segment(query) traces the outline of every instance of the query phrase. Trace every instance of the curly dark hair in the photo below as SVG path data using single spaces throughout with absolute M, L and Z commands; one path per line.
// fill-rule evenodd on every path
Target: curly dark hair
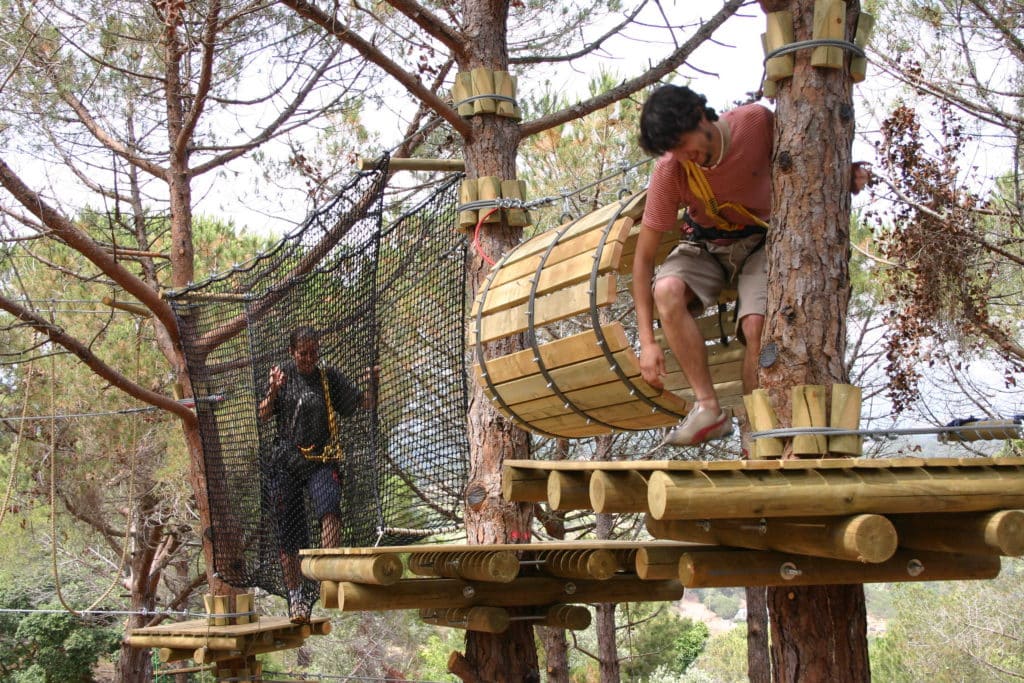
M 706 105 L 706 97 L 695 92 L 685 86 L 663 85 L 655 90 L 646 101 L 641 112 L 639 142 L 642 149 L 653 156 L 660 156 L 677 145 L 681 135 L 697 128 L 702 116 L 709 121 L 719 120 L 716 111 Z
M 303 325 L 293 329 L 289 336 L 289 344 L 288 348 L 289 352 L 296 350 L 300 344 L 309 341 L 319 341 L 320 336 L 316 329 L 311 326 Z

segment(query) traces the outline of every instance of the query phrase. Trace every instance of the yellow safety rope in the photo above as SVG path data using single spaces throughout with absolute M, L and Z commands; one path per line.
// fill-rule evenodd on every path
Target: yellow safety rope
M 744 206 L 731 202 L 719 204 L 703 171 L 694 161 L 685 160 L 681 162 L 691 192 L 703 202 L 707 213 L 716 224 L 717 229 L 730 232 L 740 230 L 749 225 L 757 225 L 767 229 L 769 227 L 768 223 L 756 216 Z M 725 208 L 737 213 L 750 222 L 741 225 L 732 223 L 724 218 L 721 213 Z
M 326 372 L 323 368 L 319 368 L 324 396 L 326 405 L 328 426 L 330 437 L 319 456 L 310 455 L 315 447 L 298 447 L 306 459 L 322 462 L 343 460 L 345 456 L 344 451 L 339 439 L 339 430 L 336 417 L 330 397 L 330 390 Z

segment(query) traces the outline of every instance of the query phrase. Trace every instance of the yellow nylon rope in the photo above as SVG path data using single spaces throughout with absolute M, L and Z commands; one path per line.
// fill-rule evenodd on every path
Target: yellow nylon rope
M 712 218 L 718 228 L 724 231 L 739 231 L 746 226 L 732 223 L 721 216 L 721 210 L 729 209 L 739 214 L 749 221 L 746 225 L 758 225 L 767 229 L 769 225 L 763 220 L 753 214 L 744 206 L 730 202 L 719 204 L 703 171 L 695 162 L 687 160 L 681 162 L 691 192 L 704 203 L 707 214 Z

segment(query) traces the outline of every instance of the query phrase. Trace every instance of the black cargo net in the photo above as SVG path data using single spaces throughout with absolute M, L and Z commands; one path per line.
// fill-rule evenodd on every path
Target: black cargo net
M 297 551 L 302 548 L 392 545 L 416 542 L 461 525 L 460 501 L 468 466 L 468 446 L 465 439 L 464 288 L 465 237 L 456 228 L 457 176 L 446 181 L 441 188 L 401 213 L 383 207 L 386 167 L 358 175 L 327 204 L 269 252 L 224 276 L 173 293 L 169 298 L 179 319 L 204 447 L 216 572 L 233 586 L 256 586 L 291 599 L 292 612 L 308 612 L 317 596 L 317 585 L 299 578 Z

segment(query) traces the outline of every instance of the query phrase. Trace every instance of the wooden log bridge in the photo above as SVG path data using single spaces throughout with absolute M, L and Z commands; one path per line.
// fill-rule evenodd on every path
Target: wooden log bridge
M 583 217 L 541 233 L 512 249 L 493 267 L 479 290 L 469 323 L 469 343 L 474 355 L 473 375 L 497 408 L 523 429 L 542 435 L 575 438 L 628 430 L 642 430 L 673 425 L 687 413 L 694 395 L 663 338 L 658 340 L 666 350 L 665 392 L 644 383 L 630 337 L 621 322 L 604 320 L 601 315 L 618 299 L 620 277 L 630 275 L 646 194 L 641 193 L 609 205 Z M 708 342 L 709 365 L 719 398 L 728 406 L 742 404 L 741 365 L 743 350 L 738 342 L 728 340 L 733 330 L 716 311 L 698 321 Z M 498 357 L 489 357 L 486 348 L 489 342 L 525 333 L 528 349 Z M 666 233 L 657 256 L 660 263 L 678 241 L 678 232 Z M 557 334 L 548 329 L 558 323 Z
M 125 640 L 129 646 L 140 648 L 156 648 L 161 662 L 173 662 L 191 659 L 198 664 L 213 664 L 217 680 L 260 680 L 261 672 L 256 655 L 300 647 L 309 636 L 330 634 L 331 624 L 327 618 L 317 617 L 304 624 L 293 624 L 286 616 L 261 616 L 252 611 L 252 595 L 235 595 L 235 604 L 230 606 L 229 596 L 206 596 L 207 611 L 211 614 L 206 618 L 128 630 Z
M 837 458 L 816 460 L 648 461 L 506 461 L 503 474 L 503 497 L 512 502 L 546 502 L 552 509 L 647 514 L 647 529 L 654 538 L 696 544 L 689 550 L 638 551 L 637 563 L 646 562 L 645 576 L 677 576 L 685 587 L 770 585 L 991 578 L 999 573 L 999 557 L 1024 554 L 1024 458 L 904 458 L 882 459 Z
M 344 611 L 377 611 L 417 609 L 425 622 L 452 627 L 501 634 L 512 620 L 528 620 L 536 624 L 579 630 L 589 627 L 590 611 L 583 605 L 600 602 L 663 601 L 678 600 L 684 591 L 676 573 L 638 574 L 635 569 L 638 555 L 648 546 L 681 551 L 694 544 L 669 542 L 637 543 L 606 541 L 575 541 L 569 542 L 517 544 L 404 546 L 375 548 L 312 549 L 301 550 L 303 575 L 321 582 L 322 607 Z

